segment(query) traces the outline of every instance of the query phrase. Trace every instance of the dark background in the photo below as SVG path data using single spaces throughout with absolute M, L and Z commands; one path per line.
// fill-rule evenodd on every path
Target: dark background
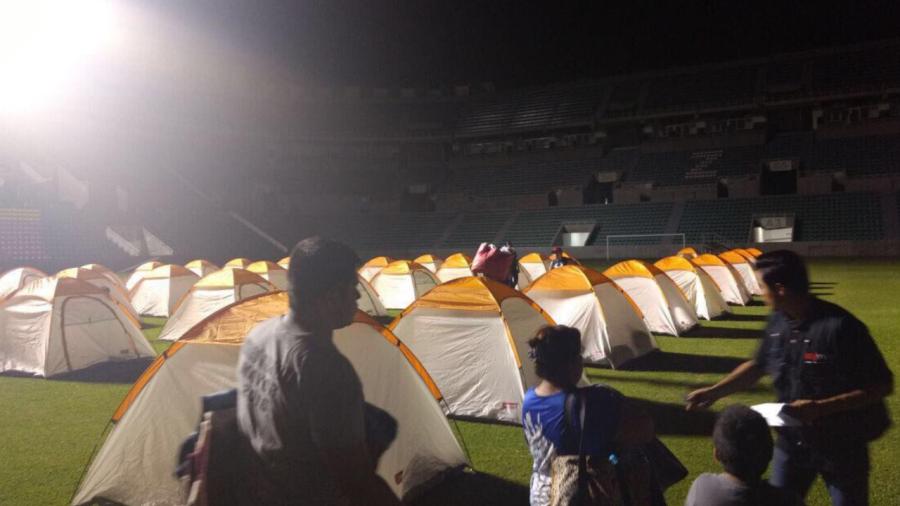
M 289 0 L 204 0 L 194 1 L 158 0 L 158 5 L 187 22 L 196 23 L 235 44 L 273 58 L 312 81 L 327 85 L 419 86 L 490 81 L 502 87 L 544 83 L 770 55 L 776 53 L 840 45 L 900 36 L 900 9 L 895 1 L 842 2 L 826 1 L 667 1 L 661 0 L 558 2 L 487 0 L 475 1 Z

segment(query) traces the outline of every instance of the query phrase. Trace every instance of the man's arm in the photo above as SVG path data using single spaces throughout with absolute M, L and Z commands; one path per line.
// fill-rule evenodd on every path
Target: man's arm
M 755 360 L 748 360 L 737 367 L 728 375 L 713 386 L 702 388 L 689 393 L 686 398 L 687 403 L 686 409 L 690 411 L 709 407 L 719 399 L 727 396 L 735 392 L 747 389 L 754 385 L 764 374 L 763 370 L 758 366 Z
M 308 364 L 303 373 L 316 378 L 314 384 L 316 392 L 311 395 L 315 400 L 309 403 L 310 429 L 321 459 L 343 493 L 353 505 L 364 505 L 391 506 L 401 504 L 387 484 L 375 472 L 376 463 L 370 453 L 366 443 L 364 401 L 356 373 L 348 363 L 348 368 L 336 367 L 330 362 L 326 364 Z
M 828 398 L 816 400 L 803 399 L 794 401 L 784 408 L 785 413 L 805 423 L 810 423 L 819 418 L 846 411 L 858 409 L 878 401 L 893 393 L 893 380 L 889 383 L 877 385 L 844 393 Z

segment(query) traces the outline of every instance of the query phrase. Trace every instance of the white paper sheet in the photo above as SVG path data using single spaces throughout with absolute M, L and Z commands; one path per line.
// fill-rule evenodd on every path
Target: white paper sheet
M 800 421 L 781 412 L 785 405 L 784 403 L 763 403 L 752 406 L 752 409 L 761 414 L 766 420 L 770 427 L 787 427 L 800 426 L 803 424 Z

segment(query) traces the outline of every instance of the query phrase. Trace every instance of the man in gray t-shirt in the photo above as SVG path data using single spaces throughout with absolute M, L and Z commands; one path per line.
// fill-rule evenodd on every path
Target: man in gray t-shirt
M 375 474 L 376 456 L 370 454 L 366 439 L 364 398 L 359 378 L 349 361 L 334 347 L 332 332 L 351 323 L 356 310 L 356 270 L 359 260 L 353 251 L 341 244 L 316 238 L 300 241 L 293 251 L 289 269 L 291 310 L 288 315 L 271 319 L 257 326 L 246 339 L 240 354 L 237 412 L 239 428 L 254 451 L 255 482 L 244 502 L 255 504 L 313 505 L 400 504 L 385 482 Z

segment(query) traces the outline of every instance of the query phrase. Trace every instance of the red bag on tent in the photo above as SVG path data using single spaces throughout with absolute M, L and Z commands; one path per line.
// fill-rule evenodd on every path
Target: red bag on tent
M 492 244 L 486 243 L 482 243 L 479 247 L 473 260 L 471 267 L 473 274 L 481 274 L 488 278 L 503 283 L 507 283 L 510 279 L 515 255 L 511 251 L 502 249 Z

